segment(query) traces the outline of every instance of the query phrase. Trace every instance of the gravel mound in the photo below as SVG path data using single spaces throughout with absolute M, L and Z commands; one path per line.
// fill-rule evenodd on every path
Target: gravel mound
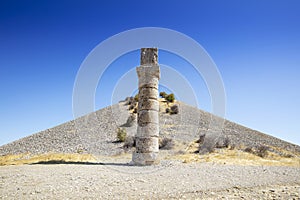
M 52 128 L 48 129 L 18 140 L 0 147 L 0 155 L 20 154 L 27 153 L 33 154 L 54 153 L 90 153 L 96 155 L 115 155 L 123 152 L 122 144 L 116 142 L 117 128 L 125 124 L 130 114 L 128 107 L 124 101 L 119 103 L 94 112 Z M 171 115 L 162 110 L 160 113 L 160 133 L 161 137 L 168 137 L 187 143 L 197 140 L 200 134 L 206 133 L 209 134 L 209 130 L 214 126 L 210 125 L 216 120 L 221 119 L 211 114 L 185 104 L 178 101 L 179 110 L 178 114 Z M 293 152 L 300 152 L 300 146 L 289 143 L 279 139 L 248 128 L 229 121 L 225 119 L 223 128 L 220 132 L 222 137 L 228 137 L 232 143 L 237 145 L 256 146 L 261 144 L 280 148 Z M 135 121 L 131 127 L 124 127 L 129 135 L 134 135 L 136 131 L 137 125 Z

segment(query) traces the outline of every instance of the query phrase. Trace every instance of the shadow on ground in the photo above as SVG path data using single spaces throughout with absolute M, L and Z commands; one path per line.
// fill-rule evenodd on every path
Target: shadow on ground
M 30 165 L 34 165 L 43 164 L 50 165 L 63 164 L 67 164 L 84 165 L 101 165 L 118 166 L 132 166 L 128 163 L 112 163 L 96 162 L 98 163 L 92 162 L 79 162 L 81 161 L 77 162 L 73 161 L 55 160 L 52 160 L 48 161 L 41 161 L 34 163 L 28 164 Z

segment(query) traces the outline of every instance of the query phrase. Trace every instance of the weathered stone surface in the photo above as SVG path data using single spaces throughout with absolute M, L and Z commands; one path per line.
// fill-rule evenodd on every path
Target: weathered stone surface
M 136 150 L 133 154 L 132 160 L 134 164 L 141 165 L 149 165 L 154 164 L 157 158 L 159 149 L 158 137 L 159 135 L 159 103 L 157 99 L 158 95 L 158 84 L 160 76 L 160 70 L 157 64 L 157 48 L 142 48 L 141 51 L 141 66 L 136 69 L 138 74 L 139 82 L 138 122 L 138 126 L 136 136 Z
M 153 99 L 157 99 L 158 97 L 158 90 L 157 88 L 149 87 L 142 87 L 139 91 L 139 98 L 144 99 L 144 98 Z
M 159 82 L 157 77 L 145 77 L 147 78 L 140 79 L 139 82 L 139 89 L 144 88 L 153 88 L 157 89 L 158 88 L 158 84 Z
M 156 81 L 154 81 L 150 83 L 139 83 L 139 89 L 144 88 L 158 88 L 158 81 L 154 82 Z
M 140 63 L 141 65 L 148 64 L 157 64 L 158 62 L 158 49 L 156 48 L 142 48 L 141 51 L 141 58 Z
M 134 152 L 132 158 L 134 164 L 136 165 L 140 165 L 144 166 L 145 165 L 149 165 L 158 164 L 159 162 L 159 157 L 158 152 L 144 153 L 140 153 Z
M 138 126 L 137 131 L 136 137 L 158 137 L 159 135 L 159 126 L 156 124 L 152 123 L 148 123 L 146 124 L 144 125 L 146 126 Z
M 147 123 L 154 123 L 159 124 L 159 119 L 158 112 L 153 110 L 142 110 L 138 112 L 138 125 L 141 125 Z
M 139 80 L 139 81 L 144 79 L 151 78 L 158 78 L 159 80 L 160 76 L 160 70 L 158 65 L 142 65 L 136 68 L 136 69 Z
M 141 98 L 143 99 L 139 100 L 138 109 L 139 111 L 146 110 L 150 110 L 159 111 L 159 104 L 158 100 L 151 99 Z
M 157 137 L 153 137 L 143 138 L 136 137 L 136 152 L 139 153 L 145 153 L 158 152 L 159 150 L 158 138 Z

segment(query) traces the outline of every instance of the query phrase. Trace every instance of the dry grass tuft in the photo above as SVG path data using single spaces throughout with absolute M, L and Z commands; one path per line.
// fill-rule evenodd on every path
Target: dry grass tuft
M 62 162 L 60 163 L 67 162 L 76 162 L 80 163 L 85 162 L 89 162 L 91 163 L 96 162 L 96 158 L 90 154 L 68 154 L 51 153 L 47 154 L 37 155 L 32 156 L 29 154 L 9 155 L 4 156 L 0 156 L 0 166 L 7 165 L 14 165 L 31 164 L 44 162 Z
M 271 153 L 266 157 L 263 158 L 253 154 L 238 150 L 234 149 L 235 150 L 225 149 L 221 149 L 216 152 L 204 155 L 197 154 L 193 153 L 180 154 L 168 156 L 166 159 L 175 160 L 179 160 L 185 163 L 200 162 L 211 162 L 220 164 L 239 165 L 266 166 L 285 166 L 300 167 L 300 157 L 287 157 L 276 155 L 278 154 Z

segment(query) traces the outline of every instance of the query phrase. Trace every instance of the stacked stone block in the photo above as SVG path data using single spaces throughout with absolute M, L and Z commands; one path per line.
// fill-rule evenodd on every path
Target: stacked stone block
M 158 163 L 158 158 L 159 144 L 158 140 L 159 134 L 159 113 L 158 90 L 158 84 L 160 76 L 160 71 L 157 60 L 157 48 L 141 48 L 141 66 L 137 67 L 137 71 L 139 82 L 139 91 L 138 114 L 138 126 L 136 136 L 136 150 L 133 154 L 132 160 L 134 164 L 139 165 L 149 165 L 153 164 Z

